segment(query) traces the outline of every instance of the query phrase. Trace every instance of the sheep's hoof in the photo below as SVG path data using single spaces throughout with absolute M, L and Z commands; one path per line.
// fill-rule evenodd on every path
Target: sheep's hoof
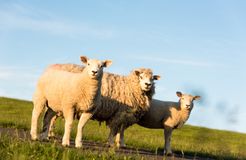
M 48 135 L 48 139 L 55 139 L 56 138 L 53 134 L 52 136 Z
M 69 147 L 70 144 L 66 143 L 62 143 L 62 146 L 65 147 Z
M 172 156 L 173 155 L 172 151 L 168 151 L 164 150 L 163 155 L 168 156 Z
M 39 140 L 38 139 L 36 135 L 32 135 L 31 133 L 31 140 L 35 141 Z
M 120 146 L 121 148 L 125 148 L 127 146 L 125 144 L 121 144 Z
M 63 147 L 69 147 L 69 145 L 67 144 L 62 144 Z
M 75 147 L 78 148 L 82 148 L 82 143 L 77 144 L 76 142 Z
M 119 146 L 121 145 L 116 144 L 115 148 L 118 149 L 122 148 Z
M 50 138 L 56 137 L 54 136 L 56 135 L 52 132 L 53 133 L 49 133 L 48 136 Z
M 48 136 L 49 141 L 53 141 L 59 139 L 58 137 L 54 136 Z
M 127 146 L 125 144 L 116 144 L 116 147 L 117 149 L 124 148 Z
M 31 138 L 32 141 L 38 141 L 38 138 Z
M 107 142 L 107 145 L 110 147 L 114 147 L 114 143 L 111 143 Z

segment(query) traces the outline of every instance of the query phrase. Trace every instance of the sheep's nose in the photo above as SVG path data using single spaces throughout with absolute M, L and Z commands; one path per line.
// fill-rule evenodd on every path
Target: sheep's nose
M 96 75 L 98 71 L 92 71 L 93 75 Z
M 189 107 L 190 109 L 190 105 L 186 105 L 188 109 Z
M 146 86 L 151 86 L 151 83 L 145 83 Z

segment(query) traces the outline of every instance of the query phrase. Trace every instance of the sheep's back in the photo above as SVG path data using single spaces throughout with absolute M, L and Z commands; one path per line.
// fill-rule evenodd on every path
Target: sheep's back
M 153 99 L 151 102 L 150 108 L 140 120 L 138 123 L 140 125 L 144 127 L 151 128 L 162 128 L 165 126 L 163 125 L 172 126 L 176 118 L 177 112 L 177 106 L 178 106 L 177 102 L 164 101 L 156 100 L 158 99 Z
M 62 109 L 62 105 L 69 106 L 77 106 L 78 111 L 79 110 L 86 110 L 92 107 L 92 103 L 97 102 L 100 94 L 98 89 L 100 86 L 97 80 L 93 80 L 93 81 L 89 78 L 88 78 L 86 74 L 80 73 L 72 73 L 54 69 L 48 69 L 39 79 L 37 92 L 38 92 L 43 95 L 42 96 L 46 98 L 49 106 L 51 106 L 53 110 L 57 111 L 61 111 Z
M 118 118 L 114 116 L 119 114 L 124 112 L 124 113 L 128 114 L 128 116 L 132 115 L 133 119 L 137 119 L 142 116 L 143 109 L 141 107 L 145 104 L 147 109 L 149 107 L 148 104 L 149 101 L 147 96 L 143 96 L 142 93 L 140 93 L 136 92 L 141 89 L 140 88 L 134 89 L 139 86 L 138 85 L 138 81 L 129 76 L 122 76 L 109 73 L 104 73 L 102 81 L 102 88 L 101 92 L 102 96 L 102 104 L 100 107 L 99 111 L 95 114 L 94 118 L 98 120 L 105 120 Z M 144 110 L 145 112 L 145 107 Z

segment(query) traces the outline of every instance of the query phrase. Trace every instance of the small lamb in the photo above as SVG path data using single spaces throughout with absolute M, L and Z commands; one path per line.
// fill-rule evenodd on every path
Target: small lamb
M 164 140 L 165 138 L 164 154 L 172 154 L 170 142 L 171 142 L 171 135 L 173 130 L 176 129 L 181 128 L 188 119 L 190 114 L 193 107 L 194 106 L 193 101 L 196 100 L 200 99 L 200 96 L 194 96 L 187 94 L 183 94 L 180 92 L 176 92 L 177 96 L 180 98 L 178 102 L 162 101 L 154 99 L 152 100 L 150 109 L 149 110 L 142 118 L 138 123 L 139 125 L 147 128 L 158 129 L 164 129 Z
M 58 65 L 53 65 L 48 68 L 39 79 L 36 90 L 34 94 L 33 100 L 34 106 L 32 114 L 31 130 L 30 133 L 33 140 L 37 140 L 37 125 L 40 114 L 45 107 L 50 107 L 54 112 L 58 113 L 62 113 L 65 119 L 65 130 L 64 135 L 62 141 L 63 146 L 70 146 L 70 135 L 74 114 L 75 112 L 82 113 L 78 124 L 77 133 L 75 143 L 75 147 L 82 147 L 82 130 L 87 121 L 92 117 L 95 112 L 97 108 L 101 103 L 101 87 L 103 72 L 103 68 L 108 66 L 112 63 L 110 60 L 102 61 L 89 59 L 85 56 L 81 56 L 81 61 L 86 65 L 82 73 L 73 73 L 56 69 Z

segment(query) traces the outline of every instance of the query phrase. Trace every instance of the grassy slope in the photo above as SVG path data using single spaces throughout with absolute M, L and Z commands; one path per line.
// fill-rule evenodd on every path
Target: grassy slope
M 246 134 L 242 134 L 233 132 L 209 129 L 205 128 L 186 125 L 186 126 L 179 130 L 174 131 L 172 139 L 172 147 L 174 151 L 178 153 L 182 152 L 186 155 L 196 155 L 205 156 L 222 159 L 238 159 L 236 158 L 246 159 Z M 21 128 L 29 130 L 30 128 L 31 115 L 32 107 L 32 103 L 25 101 L 0 97 L 0 126 L 4 127 L 8 127 Z M 152 130 L 144 128 L 135 125 L 127 130 L 125 136 L 126 144 L 133 147 L 150 149 L 155 151 L 163 149 L 163 130 Z M 106 142 L 108 133 L 108 129 L 106 128 L 104 124 L 99 128 L 97 121 L 91 121 L 85 126 L 83 138 L 98 141 Z M 46 144 L 46 148 L 53 149 L 55 153 L 58 157 L 67 152 L 72 155 L 77 153 L 75 149 L 71 149 L 67 151 L 67 149 L 59 148 L 56 147 L 51 144 Z M 32 153 L 32 150 L 36 147 L 41 148 L 45 146 L 44 144 L 25 142 L 20 142 L 16 141 L 16 145 L 22 145 L 18 143 L 20 143 L 27 148 L 25 152 L 29 152 Z M 62 136 L 63 130 L 63 120 L 60 119 L 57 123 L 56 133 Z M 81 155 L 89 157 L 93 155 L 92 153 L 83 153 Z M 74 137 L 76 129 L 76 122 L 72 133 L 72 137 Z M 104 158 L 109 158 L 106 156 L 113 156 L 103 153 Z M 78 152 L 78 156 L 81 154 Z M 23 147 L 18 147 L 24 149 Z M 63 152 L 58 152 L 61 150 Z M 0 142 L 1 149 L 2 147 Z

